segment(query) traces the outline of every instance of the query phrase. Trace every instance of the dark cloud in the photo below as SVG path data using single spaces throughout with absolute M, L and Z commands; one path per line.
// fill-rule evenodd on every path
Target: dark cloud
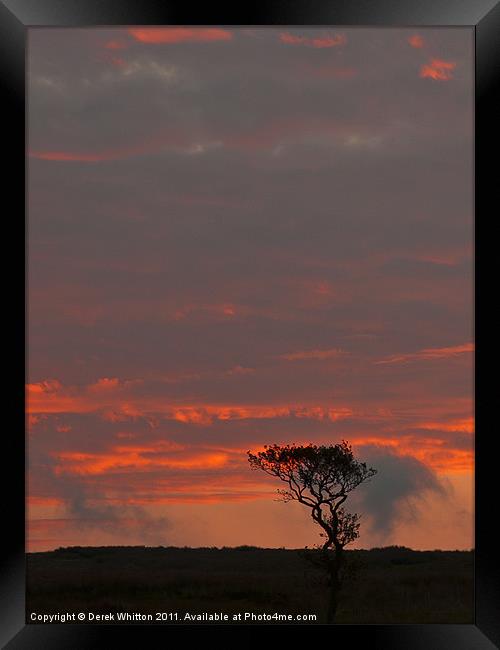
M 152 515 L 147 509 L 139 505 L 125 503 L 123 497 L 114 500 L 103 498 L 103 490 L 99 482 L 94 483 L 77 476 L 61 475 L 54 471 L 56 459 L 45 457 L 45 465 L 38 465 L 31 463 L 37 475 L 33 487 L 43 494 L 62 499 L 64 503 L 64 511 L 61 523 L 73 531 L 76 541 L 79 535 L 100 535 L 121 540 L 126 543 L 139 539 L 146 545 L 156 545 L 165 544 L 172 527 L 171 521 L 165 516 Z
M 389 447 L 363 446 L 359 450 L 368 465 L 377 469 L 377 473 L 370 483 L 362 486 L 351 501 L 359 506 L 368 518 L 371 536 L 383 543 L 389 539 L 398 523 L 418 518 L 418 506 L 425 506 L 427 499 L 447 497 L 446 487 L 429 467 L 414 457 L 394 454 Z

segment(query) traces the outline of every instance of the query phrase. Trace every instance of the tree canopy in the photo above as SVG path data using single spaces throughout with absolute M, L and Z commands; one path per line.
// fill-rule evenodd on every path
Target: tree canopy
M 248 451 L 248 459 L 252 469 L 260 469 L 286 483 L 287 487 L 277 491 L 285 502 L 295 500 L 310 508 L 312 518 L 323 529 L 326 539 L 323 549 L 334 547 L 339 550 L 359 536 L 359 516 L 347 512 L 342 506 L 351 491 L 376 474 L 376 470 L 355 459 L 351 446 L 344 439 L 342 442 L 334 445 L 277 445 L 265 446 L 264 450 L 254 454 Z

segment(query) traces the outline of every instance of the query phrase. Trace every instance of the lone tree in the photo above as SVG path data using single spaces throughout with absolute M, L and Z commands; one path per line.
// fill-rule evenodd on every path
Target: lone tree
M 266 473 L 279 479 L 287 485 L 286 489 L 277 489 L 283 502 L 296 501 L 310 508 L 312 520 L 323 529 L 322 535 L 326 539 L 319 551 L 319 562 L 327 572 L 330 591 L 327 613 L 327 622 L 333 623 L 337 609 L 339 593 L 342 585 L 345 560 L 343 551 L 345 546 L 359 537 L 359 514 L 349 513 L 342 507 L 350 492 L 376 474 L 376 470 L 355 459 L 350 445 L 344 439 L 341 443 L 328 446 L 318 446 L 311 444 L 304 446 L 288 445 L 284 446 L 274 445 L 264 447 L 264 451 L 253 454 L 248 450 L 248 459 L 252 469 L 261 469 Z

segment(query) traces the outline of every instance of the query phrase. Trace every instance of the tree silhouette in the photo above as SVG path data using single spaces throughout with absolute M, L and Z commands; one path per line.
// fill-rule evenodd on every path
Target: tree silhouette
M 312 444 L 304 446 L 291 445 L 281 446 L 277 445 L 265 446 L 263 451 L 253 454 L 248 450 L 248 459 L 252 469 L 260 469 L 287 484 L 286 489 L 277 489 L 283 502 L 296 501 L 310 508 L 312 520 L 322 528 L 321 536 L 326 539 L 316 554 L 309 556 L 316 564 L 322 566 L 327 572 L 330 590 L 327 614 L 327 622 L 334 622 L 338 604 L 338 599 L 344 576 L 344 547 L 359 537 L 359 514 L 347 512 L 343 506 L 350 492 L 376 474 L 376 470 L 355 459 L 351 447 L 345 440 L 338 444 L 317 446 Z

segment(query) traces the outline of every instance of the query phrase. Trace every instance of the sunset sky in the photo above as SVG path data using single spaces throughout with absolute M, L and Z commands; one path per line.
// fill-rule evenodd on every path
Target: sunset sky
M 177 28 L 30 29 L 28 55 L 28 415 L 28 550 L 42 550 L 72 545 L 311 546 L 321 541 L 305 507 L 275 501 L 278 483 L 249 467 L 245 453 L 275 443 L 331 444 L 348 439 L 358 457 L 379 470 L 375 479 L 352 494 L 346 504 L 362 514 L 359 548 L 400 543 L 415 548 L 473 548 L 473 33 L 471 29 Z

